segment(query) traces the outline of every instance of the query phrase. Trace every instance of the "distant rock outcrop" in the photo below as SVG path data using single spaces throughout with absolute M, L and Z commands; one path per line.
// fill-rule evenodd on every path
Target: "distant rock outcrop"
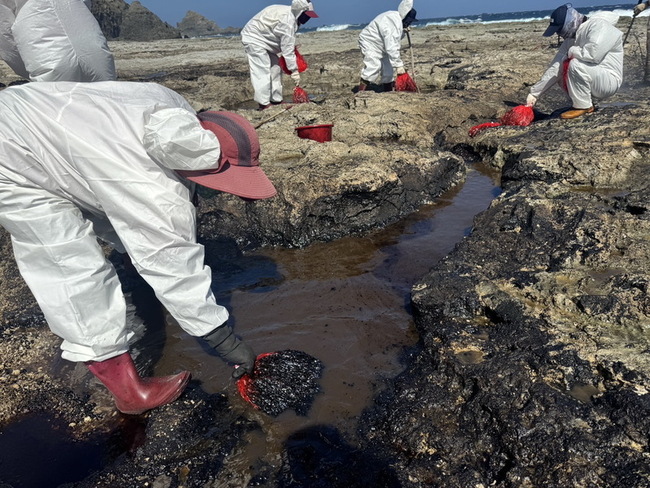
M 93 0 L 91 10 L 97 20 L 104 35 L 109 40 L 120 38 L 120 29 L 125 11 L 130 7 L 124 0 Z
M 126 40 L 145 41 L 176 38 L 180 38 L 180 31 L 166 23 L 136 0 L 129 4 L 122 0 L 93 0 L 91 10 L 98 21 L 103 32 L 107 39 L 112 40 L 119 39 Z
M 132 2 L 124 15 L 121 27 L 120 38 L 127 40 L 145 41 L 162 39 L 179 38 L 181 34 L 179 30 L 164 22 L 162 20 L 136 0 Z
M 213 21 L 194 11 L 188 11 L 183 19 L 177 26 L 181 33 L 181 37 L 199 37 L 220 35 L 229 34 L 237 34 L 240 29 L 231 27 L 221 28 Z

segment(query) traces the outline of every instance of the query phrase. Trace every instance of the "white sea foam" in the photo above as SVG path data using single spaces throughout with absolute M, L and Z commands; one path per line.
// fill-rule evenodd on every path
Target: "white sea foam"
M 328 25 L 320 27 L 317 28 L 316 31 L 321 32 L 329 32 L 345 30 L 355 27 L 355 25 L 351 24 L 338 24 L 336 25 Z
M 547 17 L 533 17 L 518 19 L 510 19 L 506 18 L 502 19 L 485 21 L 480 17 L 475 19 L 465 18 L 452 18 L 446 19 L 442 21 L 430 21 L 422 26 L 445 25 L 472 24 L 482 23 L 485 24 L 520 22 L 522 23 L 529 22 L 538 21 L 547 19 Z
M 633 9 L 613 9 L 615 10 L 611 10 L 611 12 L 615 13 L 621 17 L 632 17 L 633 13 Z M 650 11 L 646 10 L 637 16 L 638 17 L 646 17 L 650 15 Z M 602 10 L 593 10 L 595 11 L 590 11 L 587 15 L 587 16 L 596 14 L 596 13 L 604 11 Z
M 480 15 L 475 18 L 449 18 L 442 20 L 429 20 L 420 26 L 429 26 L 440 25 L 445 26 L 449 25 L 470 24 L 475 24 L 480 23 L 485 24 L 508 23 L 523 23 L 548 20 L 550 16 L 536 16 L 521 18 L 510 18 L 506 17 L 499 19 L 484 20 Z M 633 9 L 625 9 L 603 10 L 595 9 L 585 14 L 588 16 L 601 12 L 611 12 L 615 13 L 621 17 L 631 17 L 633 13 Z M 650 8 L 640 14 L 639 17 L 644 16 L 650 16 Z
M 411 26 L 415 29 L 420 27 L 433 26 L 448 26 L 468 24 L 487 24 L 510 23 L 523 23 L 541 21 L 549 19 L 552 10 L 541 10 L 539 11 L 517 12 L 475 15 L 471 16 L 428 19 L 422 19 Z M 599 12 L 613 12 L 622 17 L 632 17 L 633 12 L 632 8 L 618 8 L 613 5 L 609 7 L 594 7 L 589 11 L 585 8 L 577 8 L 588 16 L 593 15 Z M 319 31 L 338 31 L 352 29 L 362 29 L 366 24 L 337 24 L 319 27 L 314 30 Z M 650 16 L 650 8 L 638 15 L 645 17 Z

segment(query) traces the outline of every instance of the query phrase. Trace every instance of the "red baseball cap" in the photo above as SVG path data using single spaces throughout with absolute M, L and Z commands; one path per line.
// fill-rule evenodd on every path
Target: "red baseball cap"
M 203 128 L 212 132 L 216 135 L 221 147 L 221 153 L 218 168 L 214 169 L 198 171 L 177 171 L 184 177 L 202 186 L 230 193 L 247 199 L 263 199 L 275 196 L 277 192 L 272 183 L 260 167 L 259 158 L 260 148 L 259 139 L 254 127 L 246 118 L 236 113 L 221 111 L 207 111 L 199 113 L 198 117 Z

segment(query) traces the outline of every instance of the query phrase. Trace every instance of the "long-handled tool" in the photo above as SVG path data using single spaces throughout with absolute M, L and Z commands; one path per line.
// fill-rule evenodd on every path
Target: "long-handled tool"
M 412 77 L 417 89 L 418 94 L 420 91 L 416 81 L 415 68 L 414 57 L 412 45 L 410 36 L 410 32 L 406 29 L 407 38 L 409 46 L 410 53 L 411 59 L 411 65 Z
M 623 44 L 625 44 L 628 36 L 633 26 L 634 22 L 636 18 L 636 15 L 633 15 L 632 19 L 628 28 L 626 32 L 623 40 Z
M 255 124 L 255 129 L 259 128 L 263 125 L 272 120 L 291 109 L 294 105 L 288 105 L 287 107 L 282 110 L 263 120 L 256 125 Z

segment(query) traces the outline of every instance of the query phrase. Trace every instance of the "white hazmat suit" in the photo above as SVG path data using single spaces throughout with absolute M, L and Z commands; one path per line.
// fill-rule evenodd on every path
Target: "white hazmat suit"
M 624 57 L 622 32 L 615 27 L 619 16 L 612 12 L 600 12 L 590 17 L 577 28 L 575 38 L 566 38 L 554 58 L 540 80 L 530 90 L 531 96 L 538 98 L 555 84 L 563 84 L 563 64 L 566 59 L 571 58 L 566 79 L 566 87 L 574 109 L 590 109 L 595 101 L 607 98 L 615 94 L 621 86 L 623 78 L 623 61 Z
M 288 70 L 297 73 L 298 67 L 295 52 L 296 33 L 299 27 L 298 19 L 302 13 L 313 9 L 310 0 L 293 0 L 291 6 L 281 5 L 271 5 L 265 8 L 251 19 L 244 27 L 241 32 L 241 38 L 249 63 L 251 81 L 254 91 L 254 99 L 261 106 L 265 106 L 271 103 L 281 103 L 283 98 L 282 87 L 282 72 L 279 62 L 279 55 L 284 57 Z
M 89 9 L 90 0 L 0 0 L 0 58 L 6 62 L 16 74 L 32 81 L 101 81 L 114 80 L 116 76 L 114 60 L 99 26 Z
M 400 53 L 401 41 L 404 36 L 403 20 L 413 7 L 413 0 L 401 0 L 397 11 L 388 11 L 378 15 L 362 30 L 359 36 L 359 44 L 363 57 L 364 67 L 361 73 L 361 79 L 373 83 L 391 83 L 395 78 L 394 70 L 404 66 Z
M 191 199 L 193 185 L 174 170 L 203 170 L 218 167 L 221 143 L 212 132 L 202 128 L 191 105 L 177 93 L 156 84 L 109 81 L 96 83 L 46 82 L 10 87 L 0 93 L 0 223 L 11 235 L 15 257 L 21 273 L 39 303 L 52 331 L 63 339 L 61 357 L 73 361 L 102 361 L 128 351 L 125 302 L 116 272 L 97 243 L 97 236 L 127 251 L 136 269 L 155 291 L 157 297 L 185 331 L 194 336 L 204 336 L 228 320 L 227 310 L 216 303 L 211 288 L 211 269 L 204 264 L 204 248 L 196 242 L 196 214 Z

